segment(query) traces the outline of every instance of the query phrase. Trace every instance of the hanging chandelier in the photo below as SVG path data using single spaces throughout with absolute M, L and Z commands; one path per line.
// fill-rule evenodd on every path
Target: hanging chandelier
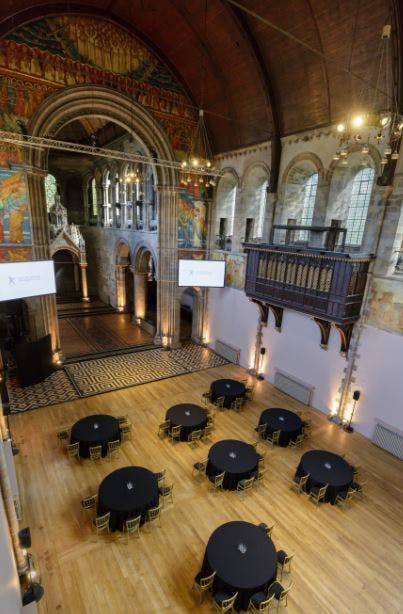
M 182 185 L 190 187 L 191 186 L 196 187 L 203 186 L 207 187 L 216 185 L 214 178 L 216 174 L 213 164 L 213 158 L 206 127 L 204 119 L 204 113 L 203 109 L 199 109 L 198 122 L 194 133 L 191 139 L 188 154 L 181 163 L 181 174 L 180 181 Z
M 391 160 L 397 160 L 399 156 L 399 147 L 403 132 L 403 117 L 399 110 L 397 99 L 396 85 L 392 57 L 392 25 L 388 24 L 383 27 L 381 39 L 381 45 L 377 75 L 372 101 L 369 101 L 370 95 L 370 85 L 363 89 L 360 96 L 360 101 L 356 106 L 356 110 L 349 115 L 346 120 L 337 124 L 336 131 L 339 141 L 339 145 L 333 156 L 334 161 L 340 161 L 342 166 L 347 166 L 348 162 L 347 157 L 352 146 L 358 147 L 364 156 L 369 153 L 372 143 L 379 148 L 383 145 L 383 149 L 381 163 L 383 168 Z

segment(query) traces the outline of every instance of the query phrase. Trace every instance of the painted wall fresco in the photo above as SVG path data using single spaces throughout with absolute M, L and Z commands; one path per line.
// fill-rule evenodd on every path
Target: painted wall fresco
M 195 119 L 186 104 L 188 100 L 182 87 L 162 62 L 141 43 L 122 28 L 104 20 L 84 16 L 68 15 L 37 20 L 19 28 L 0 41 L 0 125 L 2 129 L 20 132 L 21 124 L 26 124 L 29 118 L 49 94 L 64 87 L 86 84 L 93 84 L 110 87 L 132 98 L 149 110 L 166 129 L 173 148 L 179 152 L 187 149 L 191 133 L 195 125 Z M 13 146 L 1 144 L 0 153 L 0 164 L 4 166 L 7 162 L 18 163 L 19 159 L 18 153 Z
M 0 170 L 0 246 L 7 245 L 31 244 L 31 234 L 27 190 L 24 173 L 20 170 L 15 171 Z
M 371 297 L 369 303 L 369 308 L 366 323 L 378 328 L 395 332 L 403 333 L 403 286 L 402 281 L 398 280 L 375 279 L 373 283 Z
M 207 225 L 207 203 L 203 193 L 199 193 L 199 187 L 195 188 L 184 188 L 180 190 L 179 195 L 178 224 L 178 248 L 200 248 L 204 249 L 206 247 Z
M 246 256 L 240 255 L 236 255 L 226 254 L 226 265 L 225 282 L 225 286 L 243 290 L 244 288 L 245 282 L 246 260 Z
M 9 246 L 4 248 L 0 243 L 0 262 L 20 262 L 33 260 L 33 251 L 32 247 L 13 247 Z

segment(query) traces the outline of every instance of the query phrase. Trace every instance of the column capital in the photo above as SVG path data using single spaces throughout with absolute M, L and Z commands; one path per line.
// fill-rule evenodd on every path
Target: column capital
M 24 169 L 28 175 L 30 175 L 40 177 L 45 177 L 48 175 L 48 171 L 45 169 L 39 167 L 27 165 L 26 166 L 25 164 Z

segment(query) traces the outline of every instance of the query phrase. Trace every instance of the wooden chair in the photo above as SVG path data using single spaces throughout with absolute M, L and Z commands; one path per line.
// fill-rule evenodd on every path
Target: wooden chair
M 356 480 L 361 469 L 361 466 L 359 465 L 350 465 L 352 469 L 353 473 L 353 477 L 355 481 Z
M 275 524 L 274 522 L 271 526 L 269 526 L 265 523 L 261 523 L 257 526 L 266 533 L 267 537 L 271 539 L 272 532 L 274 528 Z
M 211 441 L 211 440 L 210 436 L 214 429 L 214 427 L 212 424 L 208 424 L 202 431 L 201 438 L 204 444 L 207 441 Z
M 278 612 L 281 604 L 287 607 L 288 599 L 288 594 L 292 587 L 293 583 L 291 582 L 287 588 L 284 588 L 279 582 L 275 581 L 269 587 L 268 591 L 268 595 L 274 594 L 274 596 L 277 601 L 277 607 L 276 612 Z
M 140 515 L 136 517 L 135 518 L 126 520 L 123 526 L 123 530 L 126 535 L 128 544 L 129 540 L 130 535 L 134 535 L 136 538 L 140 538 L 140 529 L 141 515 Z
M 199 598 L 199 603 L 201 604 L 203 600 L 205 593 L 212 588 L 214 580 L 216 574 L 216 570 L 211 574 L 207 576 L 204 576 L 202 571 L 196 575 L 194 579 L 193 590 L 198 594 Z
M 57 432 L 57 438 L 59 447 L 68 441 L 70 437 L 70 433 L 71 429 L 70 428 L 66 428 Z
M 252 401 L 254 396 L 254 390 L 255 386 L 253 385 L 249 385 L 251 386 L 246 387 L 245 397 L 247 401 Z
M 215 476 L 214 477 L 214 481 L 212 482 L 211 483 L 213 489 L 216 490 L 223 488 L 223 483 L 225 475 L 225 472 L 221 472 L 223 473 L 218 474 Z
M 188 443 L 189 447 L 193 449 L 193 448 L 198 447 L 198 441 L 200 441 L 202 434 L 202 429 L 198 429 L 193 431 L 188 435 Z
M 243 479 L 239 480 L 237 486 L 237 492 L 247 492 L 247 491 L 252 489 L 254 483 L 255 477 L 250 477 L 252 478 Z
M 266 470 L 259 467 L 255 475 L 254 476 L 254 481 L 253 486 L 258 486 L 260 482 L 262 482 L 264 479 L 265 474 Z
M 130 424 L 126 424 L 122 426 L 121 426 L 120 430 L 121 436 L 121 443 L 131 440 L 132 436 L 132 425 Z
M 261 423 L 263 424 L 260 424 L 254 429 L 257 433 L 260 439 L 265 439 L 265 435 L 267 427 L 267 424 L 265 423 Z
M 230 611 L 232 612 L 234 607 L 235 602 L 238 595 L 238 591 L 230 597 L 225 591 L 221 591 L 213 594 L 213 604 L 217 612 L 223 614 Z
M 274 446 L 279 444 L 280 434 L 281 436 L 281 430 L 276 430 L 278 431 L 274 431 L 273 433 L 266 436 L 266 441 L 270 443 L 270 444 Z
M 263 591 L 254 594 L 250 599 L 248 607 L 248 612 L 256 613 L 257 612 L 261 614 L 268 614 L 269 612 L 271 603 L 275 597 L 273 592 L 269 597 Z
M 99 495 L 95 494 L 90 496 L 86 497 L 81 500 L 81 510 L 84 512 L 94 509 L 96 507 L 98 496 Z
M 300 448 L 304 444 L 305 438 L 305 437 L 304 433 L 302 433 L 298 435 L 295 440 L 290 440 L 289 445 L 290 447 L 294 447 L 296 449 Z
M 159 472 L 155 472 L 154 475 L 156 477 L 158 484 L 158 486 L 160 486 L 160 482 L 165 483 L 166 469 L 165 469 Z
M 121 426 L 129 423 L 128 416 L 127 414 L 123 416 L 117 416 L 116 418 L 117 420 Z
M 210 403 L 211 399 L 211 392 L 209 391 L 202 393 L 202 403 L 206 406 Z
M 310 474 L 306 474 L 306 475 L 299 477 L 295 476 L 294 478 L 294 482 L 292 486 L 292 487 L 299 495 L 303 493 L 307 494 L 306 491 L 307 483 L 310 476 Z
M 366 486 L 367 482 L 368 481 L 362 481 L 359 483 L 354 481 L 351 485 L 351 487 L 355 492 L 357 496 L 358 494 L 362 496 Z
M 109 441 L 107 444 L 107 455 L 109 460 L 113 460 L 111 459 L 115 457 L 119 457 L 120 446 L 121 444 L 120 440 L 115 440 L 113 441 Z
M 109 522 L 110 518 L 110 512 L 107 512 L 107 513 L 101 516 L 97 517 L 93 519 L 93 526 L 98 536 L 100 532 L 106 530 L 110 532 Z
M 214 404 L 220 411 L 223 411 L 225 409 L 224 405 L 225 401 L 225 397 L 224 396 L 220 396 L 215 399 Z
M 101 445 L 97 445 L 95 446 L 90 446 L 89 448 L 90 460 L 93 461 L 97 461 L 102 459 L 102 447 Z
M 322 501 L 324 501 L 326 494 L 328 486 L 328 484 L 324 485 L 326 486 L 320 487 L 312 487 L 309 493 L 309 496 L 315 503 L 317 505 Z
M 66 451 L 69 458 L 75 458 L 80 459 L 79 452 L 79 442 L 67 445 Z
M 160 488 L 158 490 L 160 498 L 162 498 L 162 509 L 165 505 L 165 500 L 168 499 L 173 503 L 173 484 L 170 485 L 158 487 Z
M 158 436 L 158 437 L 163 438 L 167 436 L 169 432 L 170 426 L 170 422 L 171 421 L 167 420 L 165 421 L 159 425 Z
M 356 494 L 356 492 L 354 488 L 350 487 L 347 491 L 343 491 L 338 493 L 335 500 L 335 503 L 338 504 L 340 503 L 344 508 L 346 505 L 351 503 Z
M 282 579 L 283 573 L 286 570 L 289 574 L 291 571 L 291 562 L 295 555 L 294 553 L 289 555 L 284 551 L 280 549 L 277 553 L 277 565 L 280 571 L 280 579 Z
M 161 526 L 161 507 L 160 505 L 158 506 L 147 510 L 147 521 L 149 525 L 158 520 L 159 522 L 159 526 Z
M 193 464 L 192 476 L 194 477 L 196 475 L 205 474 L 207 465 L 209 459 L 207 458 Z
M 181 428 L 182 428 L 179 424 L 178 426 L 174 426 L 170 429 L 169 433 L 169 437 L 171 441 L 172 445 L 176 440 L 179 441 L 180 441 Z
M 243 411 L 242 410 L 244 403 L 244 397 L 236 397 L 234 401 L 231 404 L 231 409 L 232 409 L 237 412 Z

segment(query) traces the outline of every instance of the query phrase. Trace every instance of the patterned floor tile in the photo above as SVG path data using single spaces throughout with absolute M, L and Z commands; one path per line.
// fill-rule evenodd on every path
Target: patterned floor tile
M 7 383 L 8 393 L 9 393 L 11 413 L 18 413 L 45 406 L 55 404 L 80 398 L 78 394 L 64 370 L 60 370 L 53 373 L 41 383 L 25 387 L 19 386 L 15 378 L 10 378 Z

